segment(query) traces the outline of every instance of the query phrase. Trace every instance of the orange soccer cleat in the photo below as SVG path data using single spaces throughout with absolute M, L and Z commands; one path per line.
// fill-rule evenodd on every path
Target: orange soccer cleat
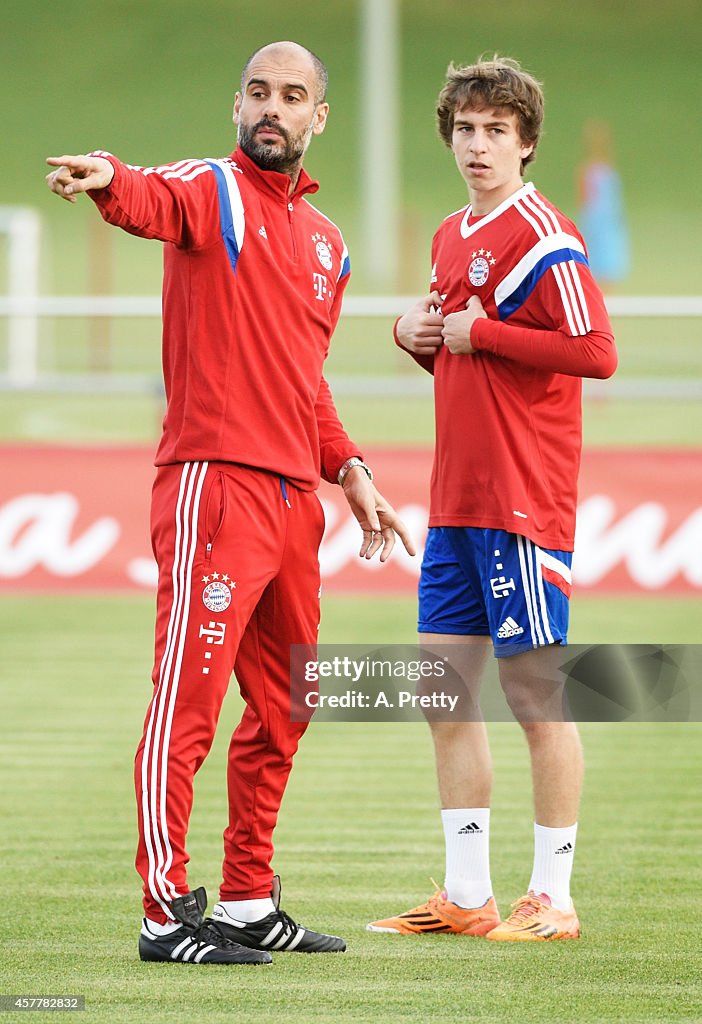
M 490 897 L 481 907 L 470 909 L 463 908 L 448 900 L 445 893 L 437 886 L 435 893 L 426 903 L 395 917 L 368 923 L 367 931 L 406 934 L 457 934 L 473 936 L 484 936 L 501 923 L 494 898 Z
M 513 909 L 508 919 L 497 926 L 485 937 L 494 941 L 538 941 L 580 938 L 580 924 L 574 907 L 571 902 L 571 909 L 564 912 L 553 907 L 547 894 L 530 892 L 513 904 Z

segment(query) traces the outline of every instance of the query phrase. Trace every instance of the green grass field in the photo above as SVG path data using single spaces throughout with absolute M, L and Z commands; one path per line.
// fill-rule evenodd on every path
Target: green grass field
M 321 724 L 311 727 L 298 755 L 277 833 L 275 866 L 283 878 L 286 907 L 303 921 L 345 935 L 349 952 L 335 957 L 277 956 L 271 969 L 197 969 L 140 964 L 135 955 L 140 908 L 138 880 L 132 869 L 135 828 L 130 766 L 149 692 L 152 601 L 146 599 L 25 597 L 2 602 L 3 634 L 3 878 L 7 906 L 0 925 L 4 948 L 1 994 L 85 994 L 88 1020 L 111 1022 L 227 1021 L 266 1024 L 282 1020 L 352 1022 L 448 1021 L 697 1022 L 702 1015 L 699 930 L 700 848 L 702 841 L 698 796 L 702 751 L 700 725 L 589 725 L 582 728 L 588 770 L 573 888 L 584 930 L 582 942 L 512 948 L 452 937 L 410 938 L 367 934 L 365 921 L 421 902 L 431 891 L 430 875 L 442 878 L 443 852 L 428 731 L 422 724 Z M 496 895 L 503 912 L 525 887 L 531 862 L 528 762 L 517 725 L 490 726 L 496 769 L 492 862 Z M 216 746 L 198 777 L 191 836 L 191 879 L 216 897 L 225 813 L 224 763 L 228 733 L 238 719 L 239 700 L 232 691 L 225 704 Z M 385 641 L 398 636 L 396 611 L 377 606 L 365 618 L 345 600 L 326 601 L 323 640 Z

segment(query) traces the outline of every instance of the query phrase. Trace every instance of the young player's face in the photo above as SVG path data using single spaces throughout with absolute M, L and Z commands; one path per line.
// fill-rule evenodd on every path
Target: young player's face
M 468 186 L 474 212 L 480 215 L 490 212 L 522 186 L 521 161 L 533 150 L 533 144 L 525 145 L 520 138 L 516 113 L 498 109 L 488 109 L 478 110 L 463 108 L 455 113 L 452 140 L 452 148 L 458 168 Z
M 316 102 L 318 86 L 314 67 L 304 51 L 266 48 L 254 57 L 248 69 L 243 93 L 236 93 L 234 109 L 234 121 L 238 128 L 238 142 L 246 154 L 263 169 L 292 174 L 299 166 L 313 134 L 320 134 L 324 128 L 328 112 L 328 104 Z

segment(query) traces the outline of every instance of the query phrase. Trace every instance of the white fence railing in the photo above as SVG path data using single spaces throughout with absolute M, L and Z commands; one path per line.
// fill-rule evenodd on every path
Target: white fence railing
M 16 289 L 14 295 L 0 296 L 0 316 L 8 319 L 7 370 L 0 374 L 0 389 L 56 391 L 154 391 L 154 377 L 145 375 L 89 372 L 77 375 L 40 372 L 38 353 L 39 322 L 46 318 L 148 318 L 161 316 L 161 296 L 58 296 L 20 295 Z M 702 296 L 610 296 L 605 300 L 611 317 L 634 318 L 702 318 Z M 607 385 L 620 397 L 702 397 L 702 379 L 681 378 L 677 379 L 614 380 Z M 335 390 L 341 393 L 422 394 L 430 392 L 430 381 L 421 378 L 347 377 L 334 381 Z M 365 318 L 396 317 L 416 301 L 418 296 L 391 295 L 387 296 L 345 296 L 342 317 Z M 599 385 L 586 383 L 586 387 L 597 389 Z
M 86 296 L 39 296 L 19 298 L 0 296 L 0 316 L 12 318 L 17 316 L 38 318 L 51 317 L 148 317 L 161 315 L 161 296 Z M 608 311 L 614 317 L 696 318 L 702 316 L 702 296 L 611 296 L 606 299 Z M 418 299 L 417 295 L 351 296 L 344 297 L 342 315 L 353 317 L 387 317 L 399 315 Z

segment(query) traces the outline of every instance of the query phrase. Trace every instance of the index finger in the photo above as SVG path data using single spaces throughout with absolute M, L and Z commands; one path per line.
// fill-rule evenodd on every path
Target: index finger
M 422 310 L 429 311 L 432 306 L 439 306 L 441 303 L 441 297 L 438 291 L 435 290 L 427 295 L 419 299 L 416 306 Z
M 71 168 L 81 168 L 86 166 L 88 162 L 88 158 L 83 155 L 64 155 L 59 157 L 47 157 L 45 162 L 51 166 L 65 166 Z

